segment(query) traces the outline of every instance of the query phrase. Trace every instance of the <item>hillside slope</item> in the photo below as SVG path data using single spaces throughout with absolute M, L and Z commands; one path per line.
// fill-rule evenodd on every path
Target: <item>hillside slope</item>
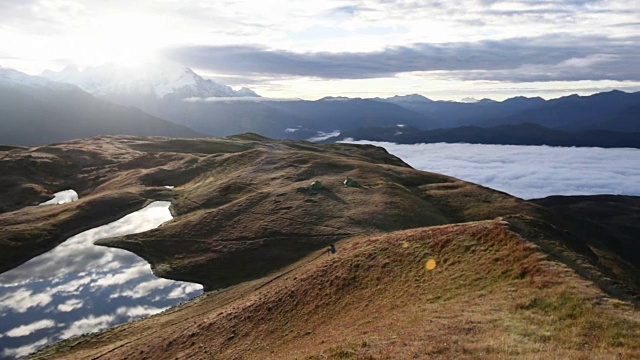
M 155 272 L 161 276 L 200 283 L 207 289 L 215 289 L 262 276 L 334 241 L 354 236 L 466 221 L 489 219 L 512 213 L 535 214 L 539 208 L 508 195 L 449 177 L 415 170 L 380 148 L 345 144 L 317 146 L 298 142 L 264 142 L 248 151 L 201 158 L 191 169 L 199 175 L 185 182 L 183 169 L 151 171 L 142 178 L 148 184 L 177 183 L 173 207 L 176 218 L 161 228 L 142 234 L 100 241 L 99 244 L 123 248 L 139 255 L 151 263 Z M 365 187 L 359 188 L 345 187 L 342 183 L 347 176 L 357 179 Z M 305 188 L 316 178 L 325 184 L 325 188 L 317 191 Z
M 202 135 L 190 129 L 147 114 L 138 109 L 116 105 L 100 100 L 77 88 L 61 88 L 34 87 L 17 84 L 0 84 L 0 128 L 0 144 L 35 146 L 91 136 L 112 134 L 145 135 L 184 137 L 198 137 Z
M 156 275 L 203 284 L 208 293 L 192 302 L 149 319 L 56 345 L 35 357 L 88 358 L 384 358 L 529 357 L 637 356 L 639 330 L 637 305 L 640 288 L 638 267 L 617 243 L 600 236 L 594 241 L 555 210 L 553 202 L 537 204 L 451 177 L 415 170 L 383 149 L 370 145 L 336 144 L 321 145 L 295 141 L 274 141 L 252 133 L 220 139 L 178 139 L 125 136 L 104 136 L 33 148 L 4 148 L 0 153 L 0 180 L 7 191 L 0 194 L 0 226 L 0 263 L 7 268 L 49 249 L 70 235 L 136 209 L 153 200 L 171 200 L 174 219 L 149 232 L 103 240 L 98 243 L 130 250 L 149 261 Z M 28 206 L 68 187 L 80 193 L 80 201 L 49 207 Z M 602 214 L 584 222 L 607 226 L 634 216 L 608 218 Z M 632 204 L 616 207 L 622 214 L 635 208 L 636 198 L 623 197 L 604 201 Z M 330 256 L 321 250 L 331 243 L 337 244 L 338 254 Z M 425 262 L 433 258 L 438 262 L 435 271 L 425 270 Z M 357 180 L 362 187 L 344 187 L 346 177 Z M 311 181 L 320 180 L 326 187 L 311 190 Z M 628 235 L 638 231 L 639 223 L 631 223 Z M 593 197 L 592 209 L 603 199 Z
M 401 231 L 377 236 L 358 237 L 338 243 L 338 254 L 331 256 L 318 252 L 282 271 L 257 280 L 208 294 L 166 313 L 95 335 L 73 339 L 46 349 L 32 358 L 88 359 L 159 358 L 186 359 L 294 359 L 499 358 L 515 357 L 529 359 L 560 357 L 568 359 L 590 357 L 632 358 L 640 355 L 640 347 L 636 340 L 640 334 L 640 313 L 630 305 L 607 296 L 563 264 L 549 259 L 535 244 L 509 230 L 509 223 L 500 219 Z M 428 259 L 436 259 L 438 266 L 432 270 L 424 269 Z
M 224 139 L 198 140 L 122 137 L 101 137 L 25 150 L 11 150 L 0 160 L 0 168 L 10 175 L 0 177 L 8 192 L 0 200 L 6 210 L 16 210 L 0 215 L 0 223 L 8 229 L 0 237 L 16 250 L 34 241 L 55 244 L 63 240 L 59 234 L 75 233 L 72 226 L 66 224 L 60 214 L 95 214 L 131 208 L 125 200 L 132 197 L 147 199 L 172 199 L 175 219 L 156 230 L 140 235 L 108 240 L 100 243 L 130 250 L 149 261 L 157 275 L 200 283 L 210 290 L 264 275 L 335 241 L 358 234 L 370 234 L 456 222 L 489 219 L 512 213 L 534 214 L 539 208 L 508 195 L 449 177 L 415 170 L 381 148 L 348 144 L 314 145 L 306 142 L 272 141 L 255 135 Z M 43 199 L 47 190 L 53 192 L 71 187 L 80 194 L 81 200 L 56 209 L 19 208 Z M 343 187 L 342 182 L 349 175 L 366 186 L 361 188 Z M 322 181 L 327 187 L 319 191 L 305 189 L 315 179 Z M 117 198 L 116 203 L 106 211 L 96 200 Z M 35 221 L 45 227 L 37 233 L 28 225 Z M 173 191 L 164 190 L 164 185 L 177 186 Z M 79 222 L 77 228 L 88 226 Z M 12 257 L 9 251 L 3 256 Z

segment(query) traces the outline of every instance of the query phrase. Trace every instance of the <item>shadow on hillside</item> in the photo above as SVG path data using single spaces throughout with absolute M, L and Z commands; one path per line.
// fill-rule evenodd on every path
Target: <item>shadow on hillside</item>
M 347 202 L 340 197 L 331 190 L 327 188 L 324 188 L 317 192 L 317 193 L 326 197 L 333 201 L 338 202 L 343 204 L 347 204 Z

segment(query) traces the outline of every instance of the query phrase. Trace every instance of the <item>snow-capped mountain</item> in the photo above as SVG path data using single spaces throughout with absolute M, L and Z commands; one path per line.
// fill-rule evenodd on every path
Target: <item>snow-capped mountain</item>
M 91 136 L 111 134 L 122 134 L 151 136 L 198 137 L 203 135 L 188 128 L 153 116 L 134 108 L 119 106 L 97 98 L 75 85 L 53 81 L 42 77 L 29 75 L 12 69 L 0 68 L 0 144 L 24 145 L 33 146 Z
M 105 65 L 98 67 L 88 68 L 81 71 L 73 67 L 68 67 L 59 72 L 45 71 L 42 76 L 52 80 L 73 84 L 94 95 L 111 99 L 129 96 L 140 97 L 147 97 L 151 95 L 157 99 L 168 97 L 183 99 L 193 97 L 259 97 L 256 93 L 247 88 L 243 88 L 237 91 L 228 86 L 208 79 L 204 79 L 189 68 L 167 63 L 159 65 L 154 64 L 143 67 L 130 68 L 113 65 Z
M 20 85 L 32 88 L 46 88 L 56 90 L 69 90 L 76 89 L 76 86 L 69 84 L 53 81 L 43 77 L 29 75 L 13 69 L 0 67 L 0 85 Z

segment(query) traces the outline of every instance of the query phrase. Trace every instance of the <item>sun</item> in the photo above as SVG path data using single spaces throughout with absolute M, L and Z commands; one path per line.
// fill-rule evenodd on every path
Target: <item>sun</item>
M 151 62 L 156 58 L 160 49 L 166 46 L 169 35 L 166 26 L 162 26 L 162 19 L 144 15 L 124 14 L 112 14 L 103 16 L 94 20 L 86 33 L 82 35 L 83 39 L 82 45 L 78 50 L 77 61 L 88 66 L 94 66 L 106 63 L 127 66 L 137 66 Z

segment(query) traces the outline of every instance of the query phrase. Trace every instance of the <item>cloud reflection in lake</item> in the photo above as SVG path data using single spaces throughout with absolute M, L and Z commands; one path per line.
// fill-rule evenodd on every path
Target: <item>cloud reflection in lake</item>
M 0 350 L 0 359 L 27 355 L 43 345 L 85 333 L 99 331 L 114 325 L 159 312 L 201 293 L 202 285 L 160 279 L 154 276 L 149 265 L 142 259 L 127 251 L 96 246 L 92 243 L 98 239 L 148 231 L 171 219 L 168 202 L 155 202 L 146 207 L 109 224 L 89 230 L 70 238 L 49 252 L 35 258 L 12 270 L 0 275 Z

